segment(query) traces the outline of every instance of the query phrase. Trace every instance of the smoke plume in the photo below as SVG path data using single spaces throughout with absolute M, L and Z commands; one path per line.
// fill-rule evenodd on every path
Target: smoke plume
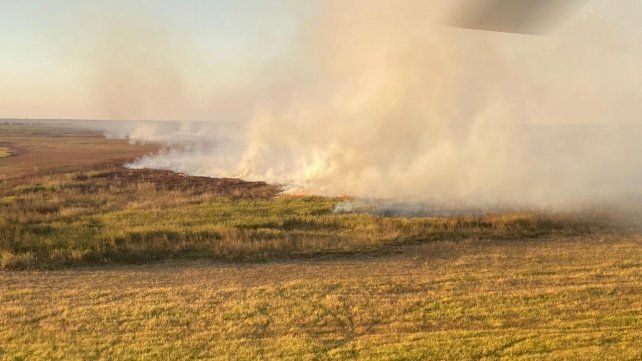
M 274 72 L 279 75 L 266 92 L 246 107 L 254 108 L 254 116 L 235 130 L 202 131 L 207 124 L 195 125 L 194 135 L 207 146 L 192 142 L 191 146 L 140 159 L 130 166 L 137 167 L 166 168 L 193 174 L 267 181 L 286 185 L 289 189 L 319 194 L 420 201 L 475 206 L 524 206 L 553 207 L 599 202 L 616 202 L 642 195 L 642 72 L 638 71 L 642 60 L 640 17 L 642 6 L 638 1 L 592 1 L 546 36 L 488 32 L 444 26 L 444 19 L 453 12 L 452 2 L 415 0 L 400 1 L 331 0 L 323 1 L 301 34 L 300 43 L 289 59 L 283 59 Z M 134 126 L 127 136 L 136 141 L 148 141 L 144 128 Z

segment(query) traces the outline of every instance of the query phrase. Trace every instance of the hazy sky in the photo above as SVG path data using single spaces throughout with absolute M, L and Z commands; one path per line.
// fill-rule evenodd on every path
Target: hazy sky
M 224 92 L 231 95 L 247 81 L 258 78 L 256 73 L 289 49 L 299 24 L 313 8 L 304 1 L 223 0 L 165 0 L 161 1 L 75 0 L 48 1 L 44 0 L 0 0 L 0 117 L 45 118 L 204 118 L 222 103 L 230 103 L 215 98 Z M 162 100 L 160 95 L 175 99 L 180 105 L 170 109 L 115 109 L 109 104 L 111 95 L 102 93 L 106 87 L 118 96 L 121 87 L 124 95 L 132 96 L 137 87 Z M 118 74 L 128 77 L 127 73 L 143 73 L 131 79 L 118 79 Z M 169 78 L 167 82 L 151 79 L 157 77 Z M 114 84 L 104 84 L 108 79 L 117 79 Z M 158 103 L 157 99 L 147 99 L 149 103 Z
M 445 26 L 440 16 L 453 10 L 453 4 L 472 5 L 474 0 L 388 0 L 70 1 L 0 1 L 0 117 L 243 121 L 247 128 L 238 142 L 216 143 L 223 135 L 194 124 L 182 124 L 181 133 L 219 147 L 194 148 L 143 159 L 139 165 L 213 176 L 238 177 L 292 185 L 321 194 L 433 200 L 440 196 L 473 204 L 568 204 L 593 199 L 617 199 L 640 194 L 640 127 L 593 128 L 599 125 L 639 125 L 642 121 L 642 0 L 587 0 L 542 36 L 474 30 Z M 159 123 L 137 125 L 123 137 L 145 141 L 157 138 L 176 140 L 176 130 L 159 130 Z
M 324 77 L 311 63 L 326 56 L 314 53 L 323 48 L 313 37 L 334 30 L 336 19 L 331 17 L 324 25 L 314 25 L 327 18 L 329 0 L 43 0 L 0 0 L 0 117 L 12 118 L 169 119 L 192 120 L 246 120 L 252 116 L 253 106 L 261 99 L 277 102 L 279 89 L 297 89 L 286 85 L 303 76 L 297 67 L 308 67 L 310 76 Z M 631 121 L 631 109 L 639 103 L 642 76 L 637 66 L 642 55 L 641 39 L 642 33 L 642 2 L 638 0 L 587 0 L 583 9 L 566 28 L 553 36 L 537 38 L 514 34 L 498 35 L 486 32 L 462 30 L 447 39 L 464 50 L 466 43 L 486 44 L 496 50 L 495 57 L 520 71 L 524 69 L 532 79 L 511 82 L 510 86 L 534 88 L 540 83 L 568 77 L 567 84 L 581 85 L 585 101 L 596 106 L 584 108 L 592 116 L 598 104 L 604 114 L 616 113 L 618 121 Z M 345 13 L 353 24 L 361 17 L 374 17 L 386 1 L 338 1 L 336 14 Z M 401 5 L 420 3 L 422 20 L 451 0 L 400 0 Z M 555 87 L 543 83 L 541 93 L 547 93 L 551 101 L 559 100 L 559 109 L 578 96 L 571 90 L 559 95 L 552 91 Z M 336 44 L 358 47 L 373 40 L 370 35 L 357 38 L 361 45 L 339 35 Z M 349 3 L 360 3 L 364 9 L 352 14 Z M 356 60 L 368 58 L 358 53 L 350 55 Z M 412 34 L 404 34 L 396 40 L 402 42 Z M 337 52 L 340 48 L 328 48 L 325 52 Z M 560 111 L 560 118 L 573 119 Z M 475 65 L 474 54 L 468 61 Z M 460 0 L 468 5 L 473 0 Z

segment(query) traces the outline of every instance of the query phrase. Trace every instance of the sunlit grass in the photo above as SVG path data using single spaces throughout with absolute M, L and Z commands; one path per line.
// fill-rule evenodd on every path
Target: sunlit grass
M 441 241 L 411 246 L 396 256 L 355 258 L 327 261 L 292 261 L 244 264 L 198 262 L 158 263 L 142 266 L 113 266 L 75 270 L 18 272 L 0 272 L 0 358 L 39 360 L 64 359 L 305 359 L 425 360 L 534 359 L 575 360 L 598 359 L 639 360 L 642 355 L 641 238 L 637 236 L 599 236 L 551 237 L 529 241 Z
M 0 147 L 0 158 L 9 157 L 7 156 L 11 155 L 11 154 L 9 149 L 5 147 Z

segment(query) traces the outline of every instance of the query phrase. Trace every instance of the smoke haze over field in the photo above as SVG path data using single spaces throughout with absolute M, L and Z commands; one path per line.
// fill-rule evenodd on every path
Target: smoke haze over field
M 86 79 L 92 98 L 109 118 L 151 119 L 160 112 L 168 119 L 194 118 L 186 114 L 196 114 L 211 121 L 169 126 L 165 123 L 115 124 L 105 134 L 141 142 L 158 141 L 171 145 L 170 150 L 135 161 L 133 167 L 165 168 L 197 175 L 235 177 L 281 183 L 296 191 L 480 206 L 536 206 L 555 207 L 581 203 L 614 202 L 642 195 L 642 55 L 641 3 L 636 0 L 583 2 L 543 36 L 491 32 L 447 26 L 454 11 L 465 2 L 407 0 L 403 1 L 330 0 L 315 2 L 284 2 L 299 14 L 296 30 L 282 50 L 235 72 L 214 62 L 209 66 L 198 60 L 201 53 L 185 33 L 167 32 L 154 16 L 121 17 L 104 28 L 96 45 L 85 49 Z M 469 27 L 488 28 L 488 23 L 478 22 Z M 206 87 L 209 77 L 216 86 Z
M 325 1 L 303 32 L 300 51 L 286 65 L 294 70 L 273 86 L 270 96 L 258 100 L 255 116 L 246 124 L 246 133 L 230 147 L 223 145 L 205 150 L 176 151 L 139 160 L 132 166 L 169 168 L 196 174 L 266 180 L 321 194 L 453 202 L 469 205 L 507 205 L 556 206 L 580 202 L 607 201 L 639 195 L 642 176 L 642 136 L 640 122 L 642 111 L 642 74 L 638 68 L 642 60 L 638 15 L 642 15 L 642 5 L 633 1 L 619 2 L 617 6 L 605 1 L 594 1 L 548 36 L 539 37 L 458 29 L 441 25 L 441 17 L 453 10 L 440 1 L 378 1 Z

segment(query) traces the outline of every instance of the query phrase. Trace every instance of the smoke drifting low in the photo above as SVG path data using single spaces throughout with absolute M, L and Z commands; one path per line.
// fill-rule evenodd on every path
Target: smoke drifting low
M 441 26 L 445 15 L 454 11 L 450 1 L 322 1 L 316 14 L 303 30 L 297 53 L 279 64 L 280 79 L 273 81 L 268 93 L 247 104 L 256 115 L 234 129 L 213 129 L 215 122 L 181 127 L 182 135 L 194 135 L 189 146 L 137 160 L 131 167 L 165 168 L 193 174 L 261 180 L 287 185 L 292 190 L 322 194 L 457 204 L 466 207 L 498 207 L 507 206 L 560 207 L 638 199 L 642 193 L 642 83 L 639 17 L 642 13 L 642 5 L 634 0 L 614 2 L 594 0 L 548 36 L 497 33 Z M 176 143 L 178 138 L 151 123 L 116 134 L 137 141 L 166 140 Z

